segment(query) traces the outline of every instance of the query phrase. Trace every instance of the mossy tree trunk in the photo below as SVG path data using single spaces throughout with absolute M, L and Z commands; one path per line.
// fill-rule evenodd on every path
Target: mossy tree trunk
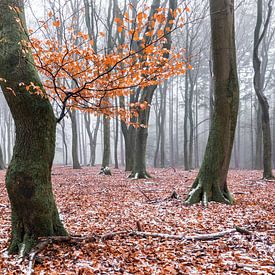
M 5 165 L 3 157 L 2 149 L 0 145 L 0 170 L 1 170 L 5 169 Z
M 215 97 L 213 118 L 207 145 L 202 165 L 198 175 L 193 185 L 185 203 L 192 204 L 202 201 L 205 206 L 209 201 L 213 201 L 230 204 L 233 203 L 233 199 L 227 187 L 227 178 L 237 119 L 239 100 L 239 91 L 237 75 L 234 24 L 234 0 L 228 0 L 222 1 L 218 0 L 210 0 L 211 28 L 212 36 L 213 58 L 214 88 Z
M 12 233 L 9 252 L 24 254 L 28 252 L 34 244 L 38 237 L 67 234 L 59 218 L 58 212 L 53 195 L 51 181 L 51 169 L 54 155 L 55 145 L 55 141 L 56 119 L 48 99 L 27 92 L 19 83 L 23 82 L 28 85 L 31 81 L 36 85 L 42 87 L 38 74 L 33 64 L 33 60 L 29 50 L 27 54 L 23 51 L 22 41 L 27 41 L 23 5 L 23 1 L 17 0 L 1 0 L 0 5 L 0 77 L 7 81 L 0 83 L 15 122 L 16 132 L 16 139 L 14 149 L 13 156 L 7 171 L 6 178 L 6 186 L 11 205 Z M 19 17 L 24 26 L 24 30 L 16 21 Z M 16 8 L 15 11 L 9 7 Z

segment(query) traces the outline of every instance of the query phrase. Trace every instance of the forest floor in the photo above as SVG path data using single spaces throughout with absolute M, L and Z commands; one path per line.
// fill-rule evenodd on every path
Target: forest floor
M 218 232 L 233 228 L 237 225 L 252 232 L 251 236 L 234 232 L 217 239 L 204 241 L 183 239 L 179 240 L 156 237 L 134 236 L 128 234 L 116 235 L 112 240 L 99 240 L 88 242 L 51 244 L 39 254 L 39 263 L 35 263 L 35 274 L 270 274 L 275 273 L 275 257 L 274 252 L 275 244 L 275 182 L 266 182 L 260 179 L 262 174 L 257 171 L 242 171 L 232 170 L 229 174 L 229 187 L 237 201 L 231 206 L 214 203 L 210 203 L 208 208 L 204 208 L 200 205 L 186 206 L 182 203 L 198 171 L 187 171 L 168 169 L 148 169 L 153 178 L 145 180 L 128 180 L 125 171 L 112 169 L 113 176 L 103 176 L 98 174 L 100 167 L 85 168 L 78 170 L 74 170 L 69 167 L 55 167 L 52 174 L 54 190 L 58 206 L 65 225 L 69 232 L 74 235 L 89 236 L 93 234 L 104 234 L 111 232 L 140 230 L 153 233 L 182 234 L 186 236 Z M 14 256 L 8 258 L 6 250 L 10 233 L 10 209 L 4 183 L 4 172 L 0 172 L 0 274 L 24 274 L 28 269 L 28 260 L 21 262 Z M 174 190 L 180 195 L 179 199 L 167 199 Z

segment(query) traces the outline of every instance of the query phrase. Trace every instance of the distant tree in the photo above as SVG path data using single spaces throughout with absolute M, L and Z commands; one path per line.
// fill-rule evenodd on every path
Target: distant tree
M 272 169 L 272 151 L 271 130 L 270 125 L 269 106 L 268 101 L 264 93 L 264 85 L 266 66 L 262 66 L 262 63 L 259 56 L 259 50 L 261 43 L 262 43 L 269 25 L 272 11 L 272 4 L 273 0 L 268 0 L 268 11 L 265 23 L 263 24 L 263 0 L 257 0 L 257 20 L 254 32 L 253 62 L 254 73 L 254 77 L 253 82 L 255 91 L 260 105 L 261 125 L 262 134 L 261 136 L 263 143 L 263 177 L 268 179 L 273 178 Z
M 29 92 L 19 83 L 32 83 L 36 86 L 39 86 L 43 96 L 44 90 L 37 72 L 33 64 L 32 54 L 24 42 L 28 40 L 27 30 L 25 24 L 23 0 L 2 0 L 0 3 L 0 69 L 1 87 L 12 114 L 15 123 L 16 131 L 16 138 L 13 156 L 8 168 L 6 178 L 6 186 L 11 204 L 12 216 L 12 234 L 9 249 L 9 253 L 19 253 L 23 255 L 28 252 L 35 243 L 38 237 L 44 236 L 61 235 L 68 235 L 61 222 L 53 195 L 51 181 L 51 169 L 54 155 L 55 141 L 56 119 L 49 101 L 46 97 Z
M 0 147 L 0 170 L 1 170 L 5 169 L 5 165 L 4 162 L 2 150 L 1 145 Z
M 210 0 L 211 33 L 212 37 L 213 70 L 214 78 L 214 106 L 212 122 L 207 145 L 202 165 L 189 193 L 185 203 L 192 204 L 202 201 L 203 205 L 207 205 L 209 201 L 215 201 L 223 203 L 232 204 L 233 200 L 227 186 L 227 178 L 237 119 L 239 99 L 239 90 L 237 73 L 235 41 L 234 18 L 234 0 L 228 0 L 222 1 L 218 0 Z

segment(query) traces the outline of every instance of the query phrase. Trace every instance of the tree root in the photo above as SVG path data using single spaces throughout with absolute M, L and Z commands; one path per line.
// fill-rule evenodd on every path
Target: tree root
M 135 172 L 133 172 L 127 177 L 134 180 L 141 179 L 148 179 L 153 177 L 146 171 L 142 172 L 133 173 Z
M 99 174 L 111 176 L 112 175 L 111 170 L 109 167 L 103 167 L 100 169 L 100 173 Z
M 185 204 L 190 205 L 195 204 L 201 202 L 203 206 L 207 207 L 210 201 L 214 201 L 226 204 L 233 204 L 234 199 L 233 198 L 229 191 L 225 192 L 222 192 L 219 187 L 217 187 L 213 185 L 212 188 L 204 188 L 203 184 L 201 179 L 197 179 L 193 185 L 192 189 L 191 190 L 188 195 L 187 199 L 185 200 Z
M 91 242 L 111 240 L 117 236 L 127 236 L 140 237 L 144 238 L 149 237 L 166 239 L 170 239 L 184 241 L 201 241 L 214 240 L 236 232 L 247 235 L 252 235 L 252 232 L 248 231 L 247 229 L 236 226 L 234 228 L 219 232 L 206 234 L 189 235 L 181 234 L 177 235 L 157 233 L 151 232 L 139 231 L 141 228 L 141 226 L 137 225 L 137 231 L 124 231 L 112 232 L 102 235 L 93 235 L 85 237 L 77 236 L 56 236 L 45 238 L 41 238 L 39 242 L 32 250 L 29 255 L 29 259 L 27 275 L 32 275 L 34 271 L 35 262 L 37 255 L 49 245 L 55 243 L 60 243 L 65 242 L 69 243 L 74 244 L 81 242 Z

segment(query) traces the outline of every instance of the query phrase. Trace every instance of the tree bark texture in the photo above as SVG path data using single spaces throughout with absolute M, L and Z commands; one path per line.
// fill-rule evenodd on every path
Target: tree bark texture
M 0 77 L 7 81 L 0 83 L 15 122 L 16 132 L 16 139 L 12 159 L 8 168 L 6 176 L 6 187 L 11 205 L 12 233 L 9 252 L 24 254 L 28 252 L 38 238 L 44 236 L 63 235 L 67 234 L 59 218 L 58 212 L 53 195 L 51 181 L 51 169 L 54 155 L 55 145 L 55 141 L 56 119 L 49 101 L 47 98 L 27 92 L 24 87 L 18 84 L 22 82 L 27 85 L 31 82 L 38 86 L 43 87 L 33 63 L 33 61 L 30 51 L 22 51 L 24 47 L 22 41 L 28 40 L 25 24 L 23 5 L 23 1 L 19 0 L 1 0 L 0 5 Z M 22 25 L 15 21 L 19 18 Z
M 229 204 L 233 203 L 233 199 L 227 187 L 227 178 L 237 119 L 239 100 L 239 89 L 237 75 L 234 24 L 234 0 L 228 0 L 222 1 L 218 0 L 210 0 L 211 27 L 213 55 L 214 91 L 215 97 L 213 118 L 203 162 L 198 175 L 191 189 L 186 201 L 189 205 L 202 201 L 205 206 L 210 201 L 215 201 Z

